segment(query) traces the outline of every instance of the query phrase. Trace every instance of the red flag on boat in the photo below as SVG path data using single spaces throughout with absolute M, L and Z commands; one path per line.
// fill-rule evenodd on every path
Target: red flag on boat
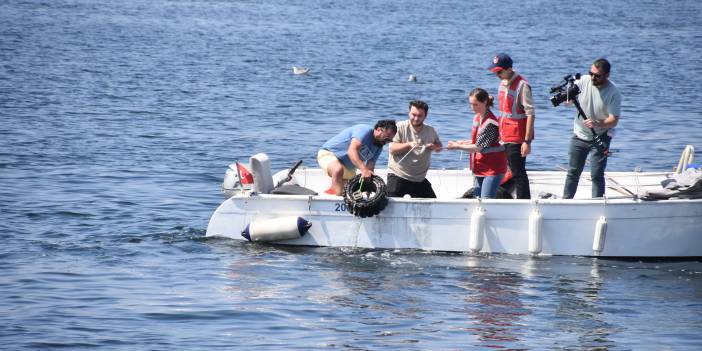
M 239 174 L 240 181 L 242 185 L 247 184 L 253 184 L 254 182 L 253 176 L 249 170 L 244 166 L 237 161 L 236 163 L 238 172 Z

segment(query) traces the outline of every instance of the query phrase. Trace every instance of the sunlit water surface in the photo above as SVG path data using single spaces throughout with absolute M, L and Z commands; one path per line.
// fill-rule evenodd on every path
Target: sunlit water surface
M 624 95 L 622 119 L 608 170 L 671 170 L 686 143 L 702 147 L 702 103 L 696 78 L 702 74 L 698 53 L 702 50 L 702 2 L 613 1 L 577 4 L 542 1 L 507 3 L 449 1 L 137 1 L 3 1 L 0 6 L 0 349 L 238 350 L 321 349 L 357 350 L 556 349 L 636 350 L 696 350 L 702 348 L 702 264 L 696 261 L 668 262 L 617 261 L 575 257 L 532 258 L 506 255 L 485 257 L 431 252 L 279 247 L 203 238 L 209 216 L 222 199 L 218 189 L 228 163 L 265 151 L 279 170 L 300 159 L 313 168 L 317 147 L 345 126 L 388 118 L 405 119 L 408 99 L 420 98 L 430 102 L 429 120 L 445 140 L 467 137 L 471 122 L 465 94 L 478 85 L 496 91 L 497 79 L 484 69 L 494 54 L 507 49 L 533 87 L 537 110 L 536 139 L 527 167 L 549 171 L 565 164 L 574 110 L 550 105 L 548 90 L 566 74 L 587 71 L 593 59 L 606 55 L 613 63 L 612 77 Z M 466 158 L 446 151 L 434 157 L 433 168 L 466 168 Z M 310 67 L 308 75 L 292 75 L 292 66 Z

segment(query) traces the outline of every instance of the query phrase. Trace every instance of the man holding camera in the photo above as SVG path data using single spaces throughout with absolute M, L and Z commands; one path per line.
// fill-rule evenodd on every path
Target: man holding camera
M 579 110 L 574 120 L 574 134 L 571 140 L 569 151 L 569 167 L 563 193 L 563 198 L 568 199 L 573 198 L 577 190 L 578 183 L 588 155 L 591 154 L 590 162 L 592 189 L 592 197 L 603 197 L 605 190 L 605 178 L 604 174 L 606 166 L 609 142 L 614 134 L 614 127 L 617 125 L 621 110 L 621 93 L 615 84 L 608 80 L 610 73 L 611 66 L 607 59 L 601 58 L 594 61 L 588 75 L 582 77 L 574 82 L 580 91 L 576 98 L 584 115 L 582 119 Z
M 530 187 L 525 165 L 527 156 L 531 150 L 530 144 L 534 137 L 534 109 L 531 88 L 525 78 L 512 69 L 512 58 L 503 52 L 493 58 L 492 64 L 487 68 L 501 80 L 499 88 L 498 101 L 500 139 L 504 144 L 510 171 L 514 180 L 518 199 L 530 199 Z

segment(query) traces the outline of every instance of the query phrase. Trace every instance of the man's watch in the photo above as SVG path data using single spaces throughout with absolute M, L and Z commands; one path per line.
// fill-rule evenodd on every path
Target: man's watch
M 531 144 L 532 140 L 524 140 L 523 142 L 528 144 L 529 146 Z

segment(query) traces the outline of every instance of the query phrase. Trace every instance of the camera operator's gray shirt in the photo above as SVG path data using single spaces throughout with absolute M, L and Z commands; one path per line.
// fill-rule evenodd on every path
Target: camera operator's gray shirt
M 578 96 L 578 100 L 584 112 L 588 118 L 595 120 L 605 120 L 610 114 L 619 117 L 621 116 L 621 95 L 619 89 L 612 81 L 608 80 L 607 85 L 601 88 L 593 86 L 590 75 L 585 75 L 574 83 L 579 87 L 581 92 Z M 578 116 L 576 111 L 576 117 L 574 121 L 574 133 L 578 138 L 589 141 L 593 139 L 592 131 L 584 125 L 582 118 Z M 596 127 L 595 131 L 598 135 L 604 133 L 608 129 Z M 614 136 L 614 127 L 609 131 L 608 135 Z

